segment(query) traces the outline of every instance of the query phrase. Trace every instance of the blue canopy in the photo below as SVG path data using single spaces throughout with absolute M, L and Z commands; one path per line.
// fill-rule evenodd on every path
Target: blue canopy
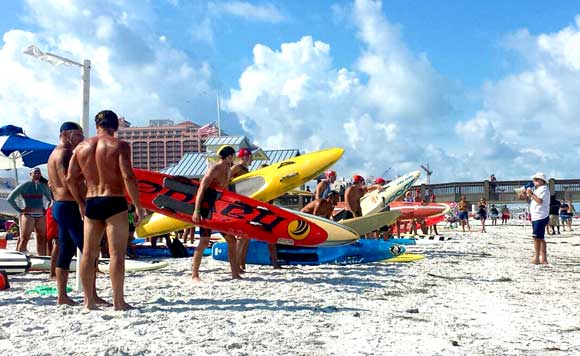
M 30 138 L 22 133 L 23 132 L 21 128 L 11 125 L 8 125 L 0 127 L 0 136 L 7 136 L 4 141 L 0 148 L 0 151 L 6 156 L 8 156 L 14 152 L 19 152 L 25 166 L 30 168 L 47 163 L 49 157 L 51 153 L 56 146 Z

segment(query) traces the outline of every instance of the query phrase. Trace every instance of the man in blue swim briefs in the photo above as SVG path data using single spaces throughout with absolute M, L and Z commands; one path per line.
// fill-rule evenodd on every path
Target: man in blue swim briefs
M 40 182 L 41 172 L 39 168 L 33 168 L 30 172 L 31 180 L 23 183 L 16 187 L 7 197 L 7 201 L 15 210 L 20 212 L 20 220 L 21 231 L 19 240 L 17 244 L 17 251 L 22 252 L 26 252 L 30 236 L 33 230 L 36 234 L 37 254 L 43 256 L 47 255 L 46 246 L 46 209 L 43 198 L 47 200 L 50 205 L 52 198 L 47 184 Z M 15 201 L 20 197 L 24 202 L 24 207 L 20 207 Z
M 546 248 L 546 243 L 544 238 L 547 224 L 548 225 L 549 220 L 550 200 L 550 192 L 546 184 L 546 178 L 544 174 L 538 171 L 532 178 L 533 180 L 534 188 L 527 188 L 526 193 L 530 201 L 530 211 L 533 230 L 532 236 L 534 241 L 534 256 L 531 262 L 534 264 L 548 264 Z
M 128 207 L 125 195 L 125 188 L 135 207 L 135 224 L 146 214 L 140 203 L 136 177 L 132 169 L 130 147 L 128 143 L 114 137 L 120 123 L 117 116 L 113 111 L 105 110 L 95 116 L 97 135 L 80 143 L 74 150 L 68 171 L 67 184 L 72 195 L 84 213 L 84 240 L 83 257 L 80 268 L 85 297 L 85 309 L 96 309 L 96 303 L 93 283 L 96 272 L 95 261 L 98 255 L 100 242 L 105 232 L 108 239 L 110 258 L 110 274 L 113 291 L 113 305 L 115 310 L 125 310 L 133 308 L 124 300 L 125 259 L 129 229 Z M 86 195 L 82 193 L 83 181 L 86 186 Z
M 54 199 L 52 207 L 52 215 L 58 226 L 58 239 L 59 249 L 56 264 L 56 273 L 58 294 L 57 299 L 57 304 L 75 305 L 78 304 L 67 295 L 66 289 L 71 261 L 75 254 L 77 248 L 83 250 L 83 225 L 82 216 L 78 205 L 71 194 L 66 183 L 67 173 L 74 148 L 85 139 L 81 127 L 75 122 L 64 122 L 60 128 L 60 142 L 50 155 L 48 162 L 48 174 Z M 105 303 L 103 299 L 98 298 L 95 293 L 95 297 L 99 303 Z M 85 194 L 86 187 L 81 188 Z

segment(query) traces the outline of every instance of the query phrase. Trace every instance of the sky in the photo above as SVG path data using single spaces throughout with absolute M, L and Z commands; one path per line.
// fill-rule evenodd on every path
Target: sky
M 151 119 L 189 120 L 202 124 L 216 120 L 216 94 L 221 98 L 222 129 L 229 134 L 246 135 L 265 149 L 298 148 L 306 152 L 328 147 L 345 147 L 346 154 L 336 167 L 342 177 L 354 174 L 392 178 L 428 163 L 433 171 L 432 182 L 483 180 L 493 173 L 500 179 L 524 179 L 539 170 L 554 178 L 579 178 L 580 166 L 575 162 L 580 152 L 579 112 L 580 66 L 580 1 L 559 2 L 557 7 L 544 1 L 444 1 L 430 2 L 415 0 L 294 1 L 110 0 L 27 0 L 0 2 L 0 124 L 16 124 L 23 127 L 30 137 L 56 143 L 60 122 L 79 119 L 81 111 L 80 73 L 77 67 L 54 66 L 23 54 L 21 50 L 32 43 L 49 52 L 77 60 L 92 59 L 90 118 L 103 109 L 112 109 L 135 125 L 145 125 Z

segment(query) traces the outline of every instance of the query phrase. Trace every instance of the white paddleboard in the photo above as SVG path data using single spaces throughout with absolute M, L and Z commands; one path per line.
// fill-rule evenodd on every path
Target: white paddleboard
M 14 251 L 10 251 L 0 250 L 0 270 L 5 271 L 8 275 L 26 273 L 31 266 L 31 263 L 28 257 L 23 253 Z
M 361 198 L 360 203 L 363 216 L 374 213 L 378 213 L 384 209 L 392 202 L 407 191 L 417 180 L 420 176 L 420 171 L 415 171 L 404 175 L 384 185 L 382 189 L 370 192 Z
M 149 262 L 126 259 L 125 262 L 125 272 L 150 271 L 160 269 L 168 266 L 168 263 L 164 261 L 155 261 Z M 30 261 L 31 263 L 30 270 L 35 271 L 46 271 L 50 270 L 50 256 L 30 256 Z M 110 261 L 109 259 L 100 259 L 98 265 L 99 271 L 103 273 L 109 273 Z M 71 261 L 70 271 L 76 271 L 76 257 Z

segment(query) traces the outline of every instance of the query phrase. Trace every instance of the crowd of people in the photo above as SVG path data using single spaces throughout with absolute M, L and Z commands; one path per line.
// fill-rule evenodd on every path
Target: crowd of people
M 82 129 L 77 123 L 65 122 L 60 126 L 59 143 L 48 159 L 48 181 L 42 177 L 40 169 L 35 168 L 30 171 L 31 180 L 20 185 L 10 193 L 7 200 L 20 214 L 20 234 L 16 250 L 26 253 L 31 233 L 36 232 L 36 254 L 43 256 L 51 254 L 53 267 L 50 275 L 56 277 L 58 294 L 57 304 L 77 305 L 67 294 L 66 288 L 71 261 L 78 249 L 83 252 L 79 268 L 84 291 L 84 305 L 87 310 L 110 304 L 97 295 L 95 283 L 97 262 L 101 248 L 105 245 L 110 258 L 110 272 L 113 295 L 112 306 L 117 310 L 131 309 L 124 296 L 124 263 L 128 245 L 137 224 L 146 212 L 140 204 L 136 178 L 132 168 L 129 144 L 114 137 L 120 121 L 114 112 L 105 110 L 95 116 L 97 135 L 86 140 Z M 302 212 L 334 220 L 348 219 L 362 216 L 361 199 L 366 193 L 383 189 L 387 181 L 380 177 L 368 185 L 361 175 L 353 175 L 351 183 L 338 190 L 333 189 L 338 174 L 330 169 L 317 184 L 312 199 L 302 208 Z M 571 231 L 574 207 L 571 201 L 559 201 L 548 193 L 546 177 L 540 172 L 533 177 L 534 184 L 524 191 L 530 203 L 529 219 L 533 228 L 534 250 L 533 264 L 548 263 L 544 234 L 559 234 L 567 228 Z M 232 146 L 223 146 L 216 152 L 219 161 L 209 167 L 200 182 L 192 218 L 193 225 L 200 225 L 203 219 L 209 218 L 212 207 L 208 202 L 215 201 L 215 188 L 231 189 L 230 181 L 249 172 L 253 153 L 245 147 L 236 152 Z M 250 240 L 224 234 L 228 247 L 228 256 L 233 279 L 240 279 L 246 268 L 245 262 Z M 480 233 L 487 233 L 486 224 L 488 218 L 494 226 L 501 217 L 501 225 L 506 225 L 512 214 L 506 204 L 500 209 L 482 198 L 477 202 L 473 217 L 480 222 Z M 204 251 L 209 245 L 212 231 L 201 227 L 199 243 L 192 258 L 192 280 L 200 281 L 199 270 Z M 471 205 L 463 195 L 449 218 L 460 222 L 463 232 L 472 230 L 469 219 Z M 433 194 L 423 197 L 419 189 L 413 194 L 410 190 L 400 199 L 405 202 L 425 204 L 436 202 Z M 418 218 L 410 221 L 410 234 L 417 235 L 417 225 L 426 231 L 425 220 Z M 392 238 L 393 226 L 381 229 L 369 237 Z M 279 269 L 276 246 L 270 243 L 269 250 L 273 267 Z M 185 242 L 194 240 L 194 229 L 190 228 L 178 234 Z M 344 201 L 344 209 L 339 215 L 335 214 L 335 208 L 340 201 Z M 429 227 L 428 233 L 439 235 L 435 224 Z M 493 174 L 490 181 L 494 192 L 497 184 Z M 400 237 L 401 227 L 399 221 L 395 226 Z M 125 191 L 133 203 L 128 205 Z

